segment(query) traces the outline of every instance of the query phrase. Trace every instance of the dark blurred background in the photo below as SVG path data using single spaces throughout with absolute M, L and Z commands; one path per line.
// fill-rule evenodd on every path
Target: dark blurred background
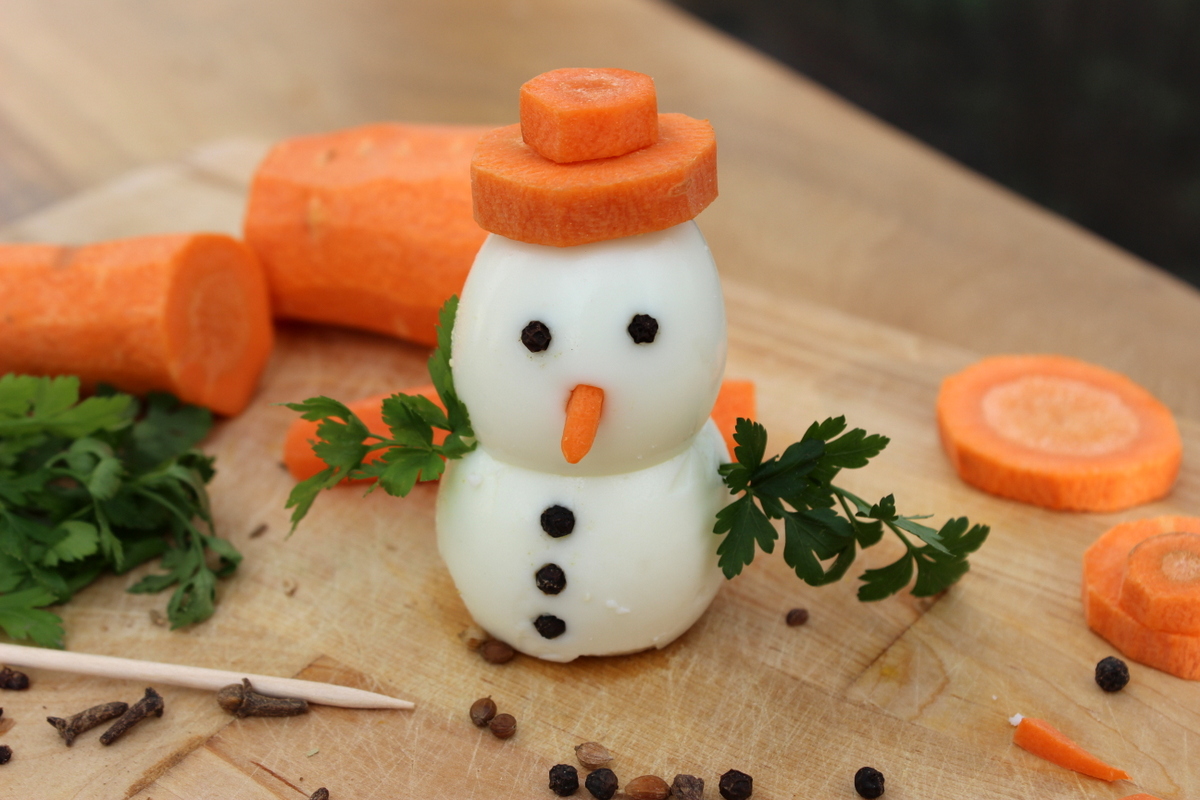
M 967 165 L 1200 287 L 1200 0 L 673 0 L 677 5 L 785 63 L 847 99 Z

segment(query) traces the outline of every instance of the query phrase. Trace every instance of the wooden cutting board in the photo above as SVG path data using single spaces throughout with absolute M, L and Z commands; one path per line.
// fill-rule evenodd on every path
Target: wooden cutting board
M 19 798 L 300 798 L 325 785 L 333 798 L 550 798 L 546 772 L 587 739 L 607 745 L 622 783 L 642 774 L 701 776 L 715 799 L 717 776 L 734 767 L 755 777 L 755 798 L 854 798 L 852 775 L 865 764 L 885 772 L 888 798 L 1119 798 L 1142 790 L 1165 799 L 1195 797 L 1200 784 L 1194 741 L 1200 733 L 1200 686 L 1133 664 L 1131 685 L 1109 696 L 1092 682 L 1093 665 L 1114 650 L 1085 628 L 1079 598 L 1080 555 L 1111 524 L 1143 516 L 1200 512 L 1200 420 L 1180 419 L 1187 455 L 1177 488 L 1167 501 L 1113 515 L 1052 513 L 982 495 L 958 481 L 940 451 L 931 411 L 940 378 L 974 360 L 975 354 L 819 306 L 726 280 L 730 341 L 728 375 L 757 382 L 761 415 L 776 449 L 800 436 L 811 420 L 844 413 L 852 424 L 893 438 L 884 456 L 842 482 L 867 498 L 895 492 L 901 512 L 963 515 L 992 525 L 993 533 L 961 584 L 939 598 L 896 597 L 870 605 L 855 601 L 856 580 L 818 590 L 801 584 L 778 557 L 761 557 L 723 590 L 692 631 L 662 651 L 558 665 L 521 657 L 502 667 L 485 663 L 459 639 L 471 622 L 436 554 L 432 516 L 436 488 L 423 485 L 404 500 L 345 487 L 323 495 L 302 527 L 289 538 L 284 501 L 292 483 L 280 464 L 282 436 L 295 415 L 275 404 L 320 393 L 351 399 L 424 381 L 424 348 L 347 330 L 286 323 L 252 409 L 219 425 L 204 447 L 218 459 L 212 493 L 217 526 L 246 556 L 237 576 L 221 584 L 217 614 L 206 623 L 175 633 L 160 625 L 165 597 L 125 593 L 147 570 L 101 580 L 62 610 L 71 650 L 334 681 L 413 699 L 415 712 L 315 709 L 303 718 L 233 721 L 203 692 L 160 686 L 168 711 L 108 749 L 87 734 L 68 750 L 44 719 L 107 701 L 140 697 L 142 685 L 35 671 L 29 692 L 1 694 L 0 740 L 16 753 L 0 771 L 0 796 Z M 266 146 L 259 141 L 218 142 L 178 163 L 140 171 L 0 231 L 0 239 L 78 242 L 150 232 L 207 229 L 238 233 L 248 177 Z M 1132 773 L 1136 782 L 1111 785 L 1060 769 L 1013 747 L 1008 717 L 1016 712 L 1045 717 L 1097 754 Z M 486 694 L 519 720 L 517 736 L 503 742 L 470 725 L 467 707 Z M 886 543 L 862 555 L 850 574 L 886 563 L 900 551 Z M 810 610 L 808 625 L 789 629 L 783 615 L 794 606 Z

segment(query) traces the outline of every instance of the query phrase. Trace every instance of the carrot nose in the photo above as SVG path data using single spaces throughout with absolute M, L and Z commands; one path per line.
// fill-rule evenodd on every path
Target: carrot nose
M 604 391 L 594 386 L 579 384 L 572 391 L 566 405 L 566 416 L 561 443 L 561 448 L 567 462 L 573 464 L 578 463 L 591 449 L 599 425 L 604 399 Z

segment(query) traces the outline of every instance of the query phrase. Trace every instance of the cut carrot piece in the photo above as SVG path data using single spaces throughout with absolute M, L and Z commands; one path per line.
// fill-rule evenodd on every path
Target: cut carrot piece
M 1065 768 L 1107 781 L 1130 780 L 1128 772 L 1113 767 L 1090 754 L 1047 722 L 1038 718 L 1024 717 L 1017 726 L 1013 738 L 1014 743 L 1035 755 Z
M 733 454 L 736 443 L 733 438 L 738 417 L 752 420 L 756 418 L 756 388 L 753 381 L 728 379 L 723 381 L 713 409 L 710 415 L 724 439 L 729 453 Z
M 102 382 L 139 395 L 154 390 L 170 392 L 182 400 L 227 415 L 237 414 L 248 404 L 272 348 L 273 330 L 265 279 L 258 261 L 247 247 L 231 237 L 215 234 L 182 234 L 117 240 L 74 248 L 35 244 L 0 244 L 0 374 L 77 375 L 86 388 Z
M 565 68 L 544 73 L 520 86 L 519 106 L 523 141 L 545 158 L 561 163 L 566 163 L 619 156 L 654 144 L 659 136 L 656 94 L 653 80 L 647 75 L 620 69 Z
M 314 452 L 313 443 L 317 438 L 318 421 L 298 419 L 289 427 L 284 445 L 284 463 L 292 476 L 298 481 L 302 481 L 323 470 L 327 466 Z M 384 393 L 363 398 L 346 405 L 373 433 L 385 436 L 389 435 L 389 429 L 382 416 L 382 402 L 395 393 Z M 432 383 L 401 390 L 404 394 L 425 396 L 445 411 Z M 441 444 L 449 432 L 434 428 L 434 444 Z M 382 457 L 384 451 L 376 451 L 367 458 L 368 463 Z M 360 482 L 372 482 L 373 478 Z
M 1144 793 L 1139 793 L 1139 794 L 1127 796 L 1128 797 L 1121 798 L 1121 800 L 1160 800 L 1160 798 Z
M 546 159 L 523 141 L 519 124 L 488 132 L 480 141 L 471 165 L 475 218 L 482 228 L 514 240 L 554 246 L 571 246 L 662 230 L 692 219 L 717 196 L 715 138 L 710 123 L 678 114 L 659 114 L 659 140 L 653 145 L 618 157 L 562 164 Z
M 460 292 L 476 253 L 486 234 L 471 218 L 470 157 L 485 127 L 378 124 L 333 133 L 288 139 L 276 145 L 261 164 L 252 182 L 245 221 L 245 239 L 264 262 L 276 316 L 366 329 L 429 345 L 436 344 L 436 313 L 447 298 Z
M 602 389 L 584 384 L 580 384 L 573 389 L 567 403 L 566 416 L 561 443 L 562 452 L 568 463 L 576 464 L 591 450 L 599 424 L 603 407 L 604 393 Z
M 1197 539 L 1200 535 L 1200 517 L 1165 516 L 1122 523 L 1107 531 L 1086 550 L 1083 559 L 1083 595 L 1085 615 L 1089 627 L 1131 659 L 1185 679 L 1200 680 L 1200 633 L 1180 632 L 1194 629 L 1200 611 Z
M 961 479 L 989 493 L 1053 509 L 1088 511 L 1116 511 L 1162 497 L 1170 491 L 1180 468 L 1182 449 L 1180 434 L 1170 411 L 1144 389 L 1122 375 L 1082 361 L 1061 356 L 1035 355 L 990 357 L 944 380 L 937 401 L 937 417 L 944 447 Z

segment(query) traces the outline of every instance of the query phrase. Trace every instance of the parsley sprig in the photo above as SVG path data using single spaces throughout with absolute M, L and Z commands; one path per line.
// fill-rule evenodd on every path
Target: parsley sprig
M 336 485 L 344 478 L 357 479 L 374 478 L 378 481 L 367 489 L 368 494 L 378 486 L 391 495 L 406 496 L 417 482 L 437 480 L 444 471 L 444 459 L 459 458 L 476 448 L 467 410 L 455 391 L 449 362 L 452 332 L 459 298 L 452 296 L 440 310 L 436 348 L 428 361 L 429 373 L 446 412 L 425 397 L 398 393 L 382 401 L 383 419 L 389 428 L 390 436 L 371 433 L 363 422 L 341 402 L 322 396 L 284 405 L 311 421 L 319 421 L 314 451 L 327 465 L 324 470 L 297 484 L 289 495 L 286 507 L 294 509 L 291 519 L 293 531 L 308 512 L 319 493 Z M 434 444 L 434 428 L 448 432 L 442 444 Z M 383 450 L 382 458 L 368 461 L 369 454 Z
M 988 525 L 971 525 L 965 517 L 948 520 L 939 530 L 920 523 L 926 516 L 898 516 L 892 494 L 873 504 L 831 483 L 840 470 L 862 468 L 890 442 L 887 438 L 857 429 L 847 431 L 844 416 L 811 425 L 800 441 L 791 445 L 780 455 L 764 461 L 768 434 L 761 424 L 738 418 L 734 435 L 736 463 L 723 464 L 719 469 L 730 492 L 741 496 L 718 512 L 714 533 L 726 535 L 718 548 L 719 564 L 727 579 L 735 576 L 754 559 L 756 548 L 772 553 L 778 534 L 771 520 L 783 520 L 784 533 L 783 559 L 803 581 L 816 587 L 842 579 L 860 549 L 879 543 L 886 527 L 904 543 L 907 552 L 886 567 L 865 570 L 858 593 L 860 601 L 880 600 L 905 588 L 917 572 L 912 594 L 926 597 L 947 589 L 969 570 L 967 556 L 981 546 L 989 533 Z
M 143 407 L 135 397 L 103 391 L 80 402 L 77 377 L 44 378 L 9 374 L 0 378 L 0 626 L 12 639 L 31 639 L 39 645 L 62 647 L 62 620 L 43 607 L 65 602 L 107 570 L 121 573 L 160 555 L 165 573 L 149 575 L 130 588 L 131 592 L 152 593 L 176 586 L 166 610 L 173 629 L 209 618 L 214 610 L 216 579 L 231 573 L 242 558 L 234 547 L 214 533 L 205 484 L 213 477 L 212 459 L 194 447 L 211 429 L 211 414 L 205 409 L 181 404 L 167 394 L 151 394 Z M 216 554 L 216 567 L 209 566 L 208 553 Z

